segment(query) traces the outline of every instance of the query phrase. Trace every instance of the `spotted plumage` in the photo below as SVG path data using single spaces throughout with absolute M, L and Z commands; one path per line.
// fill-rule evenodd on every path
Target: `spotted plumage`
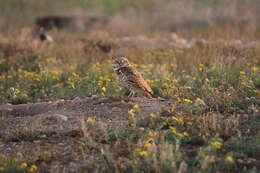
M 127 58 L 123 57 L 119 57 L 121 58 L 117 58 L 114 62 L 114 70 L 118 76 L 120 83 L 131 91 L 130 95 L 128 96 L 134 96 L 136 92 L 139 93 L 144 93 L 146 96 L 151 97 L 153 96 L 153 92 L 149 85 L 148 84 L 143 78 L 141 74 L 133 67 L 132 67 Z

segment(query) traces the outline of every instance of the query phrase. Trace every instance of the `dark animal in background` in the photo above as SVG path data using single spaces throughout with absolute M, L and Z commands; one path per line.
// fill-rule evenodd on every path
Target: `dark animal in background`
M 35 23 L 37 27 L 39 27 L 45 30 L 58 29 L 70 29 L 78 31 L 87 31 L 93 29 L 102 28 L 108 21 L 107 17 L 103 16 L 93 15 L 87 15 L 85 16 L 45 16 L 37 18 Z

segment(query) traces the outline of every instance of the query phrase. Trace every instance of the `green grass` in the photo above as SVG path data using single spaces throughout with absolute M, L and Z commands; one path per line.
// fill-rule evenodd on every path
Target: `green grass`
M 82 157 L 88 156 L 86 163 L 77 167 L 78 170 L 93 171 L 102 169 L 97 167 L 97 163 L 101 162 L 105 168 L 110 169 L 114 172 L 183 172 L 187 171 L 202 172 L 216 171 L 227 172 L 233 171 L 254 172 L 259 171 L 259 110 L 260 64 L 259 59 L 260 51 L 258 47 L 236 49 L 237 54 L 229 55 L 235 48 L 218 44 L 211 44 L 205 47 L 195 47 L 191 49 L 161 50 L 140 53 L 132 54 L 129 58 L 135 67 L 142 72 L 154 91 L 156 97 L 177 100 L 171 103 L 171 109 L 150 115 L 146 115 L 141 112 L 137 105 L 129 110 L 127 123 L 118 129 L 107 123 L 92 120 L 82 121 L 76 136 L 81 136 L 81 142 L 75 145 L 75 152 Z M 3 45 L 1 49 L 1 57 L 0 96 L 1 102 L 15 104 L 54 100 L 62 98 L 71 99 L 78 97 L 85 98 L 93 95 L 118 98 L 127 97 L 127 90 L 119 86 L 115 73 L 112 69 L 112 60 L 108 55 L 100 54 L 100 50 L 95 47 L 89 48 L 95 50 L 96 55 L 103 55 L 99 57 L 93 56 L 93 52 L 84 52 L 81 44 L 61 42 L 46 44 L 37 43 L 35 47 L 31 44 L 25 44 L 33 41 L 20 39 L 15 41 L 2 39 Z M 11 133 L 2 140 L 8 141 L 35 140 L 40 133 L 37 127 L 27 127 Z M 39 148 L 39 150 L 25 155 L 29 163 L 51 162 L 55 156 L 49 153 L 49 148 Z M 12 169 L 16 167 L 17 163 L 8 163 Z

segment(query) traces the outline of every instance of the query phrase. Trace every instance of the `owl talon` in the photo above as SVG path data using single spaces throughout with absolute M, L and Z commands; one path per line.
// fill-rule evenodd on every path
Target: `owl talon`
M 134 97 L 135 93 L 132 91 L 130 91 L 130 95 L 129 93 L 128 98 L 133 97 Z

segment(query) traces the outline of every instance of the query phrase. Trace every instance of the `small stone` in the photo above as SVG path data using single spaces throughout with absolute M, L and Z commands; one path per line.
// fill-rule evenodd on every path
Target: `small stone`
M 58 143 L 59 146 L 65 146 L 67 144 L 63 143 Z
M 38 138 L 47 138 L 47 135 L 45 134 L 41 134 L 43 135 L 39 135 Z

